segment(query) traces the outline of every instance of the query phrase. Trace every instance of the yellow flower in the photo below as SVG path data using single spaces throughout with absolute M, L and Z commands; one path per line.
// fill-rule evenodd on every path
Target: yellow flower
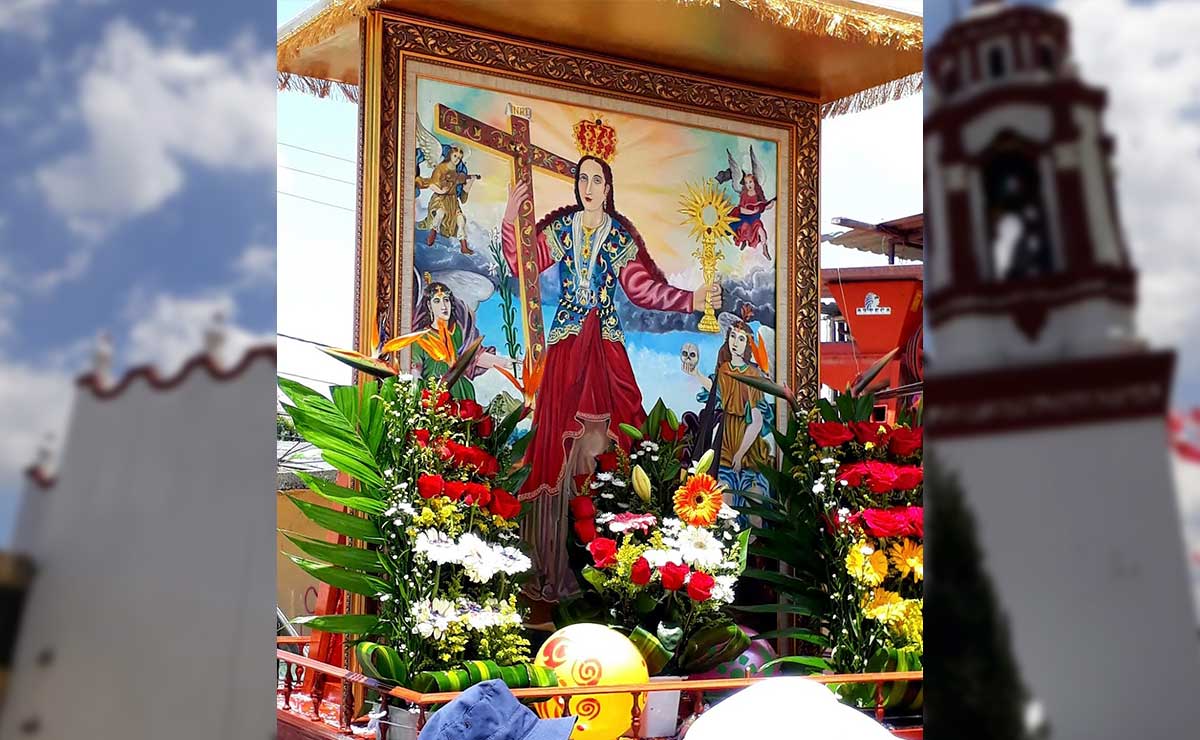
M 903 602 L 904 614 L 893 627 L 894 632 L 902 639 L 915 646 L 918 650 L 923 652 L 923 624 L 922 601 L 918 599 L 908 599 Z
M 912 576 L 915 581 L 923 581 L 923 546 L 907 538 L 899 542 L 893 543 L 889 551 L 891 563 L 899 572 L 902 578 Z
M 888 571 L 887 558 L 883 551 L 877 549 L 865 540 L 858 540 L 851 548 L 845 562 L 847 570 L 854 579 L 868 586 L 878 586 L 886 576 Z
M 898 622 L 904 618 L 908 607 L 905 601 L 897 593 L 880 588 L 876 588 L 871 596 L 864 599 L 863 612 L 869 618 L 891 625 Z
M 693 526 L 707 527 L 715 523 L 722 504 L 722 493 L 717 481 L 707 474 L 693 476 L 676 491 L 674 498 L 674 510 L 682 521 Z

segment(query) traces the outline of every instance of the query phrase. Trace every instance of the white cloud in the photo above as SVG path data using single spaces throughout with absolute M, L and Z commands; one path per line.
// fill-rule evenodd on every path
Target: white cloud
M 60 443 L 74 390 L 67 372 L 0 357 L 0 407 L 3 411 L 4 423 L 0 439 L 0 481 L 10 480 L 34 462 L 36 450 L 49 433 Z
M 215 291 L 195 296 L 182 296 L 165 293 L 150 295 L 135 292 L 125 310 L 125 315 L 130 323 L 127 342 L 118 360 L 122 365 L 153 364 L 162 374 L 169 374 L 180 368 L 184 362 L 203 350 L 206 332 L 218 321 L 223 324 L 225 336 L 220 358 L 227 363 L 236 361 L 247 348 L 254 345 L 274 342 L 274 335 L 253 333 L 236 323 L 236 302 L 229 291 Z
M 240 285 L 268 284 L 273 285 L 276 279 L 276 249 L 271 246 L 260 244 L 251 244 L 240 254 L 235 263 L 235 269 Z
M 269 168 L 274 162 L 275 119 L 272 97 L 264 92 L 273 79 L 274 59 L 270 51 L 258 48 L 247 38 L 240 38 L 223 51 L 199 51 L 187 48 L 177 36 L 158 42 L 125 20 L 110 22 L 79 81 L 77 110 L 85 131 L 82 145 L 37 170 L 34 177 L 50 207 L 62 215 L 75 233 L 96 239 L 123 221 L 156 209 L 185 185 L 188 164 L 233 171 L 254 171 Z
M 89 246 L 84 246 L 68 254 L 60 267 L 52 268 L 32 276 L 28 284 L 35 293 L 44 294 L 54 291 L 59 285 L 77 280 L 83 276 L 91 265 L 95 250 Z
M 41 40 L 46 37 L 49 29 L 50 11 L 58 0 L 5 0 L 0 5 L 0 32 L 26 36 L 34 40 Z
M 1168 2 L 1135 5 L 1117 0 L 1064 0 L 1058 5 L 1071 19 L 1074 51 L 1084 79 L 1107 90 L 1110 101 L 1105 123 L 1117 140 L 1115 159 L 1120 216 L 1132 256 L 1141 274 L 1138 322 L 1141 333 L 1158 344 L 1195 345 L 1200 338 L 1200 265 L 1195 256 L 1194 215 L 1197 194 L 1200 190 L 1200 44 L 1200 3 Z M 1181 357 L 1180 378 L 1200 370 L 1200 354 L 1188 349 Z

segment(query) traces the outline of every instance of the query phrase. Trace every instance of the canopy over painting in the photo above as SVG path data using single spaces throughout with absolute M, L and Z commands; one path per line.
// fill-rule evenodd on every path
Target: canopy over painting
M 510 3 L 484 0 L 317 0 L 313 6 L 279 30 L 277 54 L 280 87 L 325 95 L 335 88 L 356 100 L 360 62 L 359 19 L 373 8 L 388 9 L 578 49 L 804 95 L 821 103 L 825 117 L 868 108 L 921 90 L 923 26 L 922 18 L 851 0 L 634 0 L 526 0 Z
M 846 227 L 845 231 L 824 235 L 822 241 L 829 243 L 861 251 L 904 259 L 922 261 L 923 257 L 924 225 L 922 214 L 916 214 L 873 225 L 845 217 L 835 217 L 832 221 L 836 226 Z

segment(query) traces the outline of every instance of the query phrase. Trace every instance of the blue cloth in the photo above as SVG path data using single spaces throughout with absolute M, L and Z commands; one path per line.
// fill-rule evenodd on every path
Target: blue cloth
M 519 702 L 501 679 L 494 679 L 474 685 L 451 702 L 434 713 L 420 733 L 419 740 L 568 740 L 575 726 L 575 717 L 539 720 L 533 711 Z
M 638 246 L 631 234 L 614 219 L 610 219 L 590 237 L 598 244 L 586 245 L 576 242 L 584 237 L 576 222 L 582 215 L 582 211 L 573 211 L 556 218 L 543 229 L 551 254 L 558 266 L 558 282 L 561 292 L 548 337 L 548 344 L 554 344 L 567 336 L 580 333 L 585 316 L 593 310 L 597 311 L 603 339 L 614 342 L 623 342 L 624 338 L 615 300 L 619 286 L 619 275 L 622 268 L 637 256 Z
M 750 490 L 766 496 L 769 492 L 768 484 L 765 477 L 760 473 L 743 468 L 740 472 L 734 472 L 731 468 L 719 467 L 717 471 L 717 481 L 732 493 L 732 507 L 740 511 L 746 503 L 746 499 L 736 492 Z M 738 518 L 739 527 L 744 528 L 750 526 L 749 518 L 741 513 Z

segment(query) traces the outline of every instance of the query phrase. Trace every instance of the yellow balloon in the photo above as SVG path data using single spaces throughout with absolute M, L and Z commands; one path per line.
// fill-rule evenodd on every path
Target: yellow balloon
M 535 659 L 535 665 L 553 669 L 561 687 L 647 683 L 648 671 L 642 655 L 627 637 L 604 625 L 583 623 L 569 626 L 557 631 L 545 642 Z M 570 740 L 615 740 L 631 727 L 634 694 L 602 694 L 566 697 L 565 703 L 553 699 L 536 705 L 535 710 L 543 718 L 573 715 L 578 718 Z M 639 705 L 644 703 L 645 694 L 638 695 Z

